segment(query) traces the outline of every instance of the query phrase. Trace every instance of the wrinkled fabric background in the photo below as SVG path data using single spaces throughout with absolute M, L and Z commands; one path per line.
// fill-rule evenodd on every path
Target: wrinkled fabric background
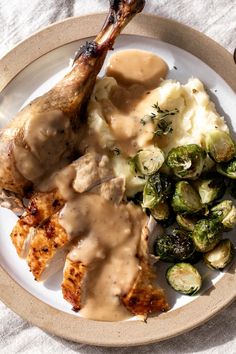
M 141 353 L 148 354 L 176 354 L 199 353 L 214 354 L 219 353 L 236 354 L 236 301 L 229 308 L 220 313 L 206 324 L 188 333 L 162 343 L 133 348 L 101 348 L 70 342 L 48 334 L 24 321 L 0 302 L 0 354 L 27 353 L 31 354 L 38 353 L 70 353 L 91 354 L 113 354 L 117 353 L 124 354 L 137 354 Z M 108 6 L 108 0 L 0 0 L 0 58 L 17 43 L 38 30 L 49 24 L 63 19 L 70 16 L 77 16 L 107 10 Z M 218 42 L 232 53 L 236 46 L 236 0 L 147 0 L 145 11 L 151 13 L 174 19 L 179 21 L 203 32 Z

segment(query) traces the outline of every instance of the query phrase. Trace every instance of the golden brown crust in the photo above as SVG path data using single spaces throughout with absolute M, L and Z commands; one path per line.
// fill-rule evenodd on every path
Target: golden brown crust
M 64 201 L 57 190 L 47 193 L 41 193 L 39 192 L 34 194 L 29 202 L 28 208 L 24 214 L 20 218 L 17 222 L 11 233 L 11 238 L 14 245 L 19 256 L 23 256 L 22 255 L 24 244 L 27 238 L 31 227 L 37 227 L 46 219 L 59 210 L 64 205 Z
M 28 211 L 24 218 L 25 223 L 32 226 L 38 226 L 41 222 L 55 213 L 63 207 L 65 203 L 64 199 L 61 196 L 58 190 L 54 190 L 54 191 L 48 193 L 44 193 L 40 192 L 34 194 L 29 203 L 28 207 Z
M 58 218 L 58 214 L 54 214 L 50 219 L 46 220 L 44 224 L 40 226 L 36 229 L 35 234 L 31 242 L 29 252 L 27 258 L 28 265 L 35 278 L 38 282 L 43 272 L 58 250 L 67 244 L 69 240 L 69 238 L 63 227 L 59 223 Z
M 0 189 L 3 189 L 7 191 L 13 191 L 15 194 L 21 196 L 26 194 L 24 193 L 32 187 L 32 183 L 24 178 L 19 172 L 16 167 L 15 160 L 13 154 L 14 139 L 14 135 L 18 132 L 18 129 L 13 129 L 10 133 L 8 128 L 0 130 L 0 167 L 1 165 L 0 172 Z M 14 173 L 11 172 L 14 171 Z
M 80 310 L 81 308 L 82 303 L 81 299 L 82 295 L 82 286 L 84 278 L 86 273 L 87 267 L 81 262 L 74 262 L 67 258 L 64 269 L 64 275 L 62 285 L 61 285 L 63 297 L 67 301 L 73 306 L 73 310 L 76 311 Z
M 136 277 L 128 293 L 124 294 L 121 299 L 122 302 L 127 309 L 129 311 L 135 315 L 142 315 L 146 318 L 148 314 L 163 311 L 167 311 L 169 308 L 165 294 L 163 290 L 155 284 L 156 275 L 150 262 L 149 249 L 148 243 L 150 231 L 146 225 L 142 231 L 137 257 L 139 258 L 140 262 L 140 268 Z
M 23 256 L 23 251 L 25 240 L 26 240 L 30 230 L 30 226 L 23 221 L 25 220 L 19 219 L 13 229 L 10 236 L 13 244 L 15 247 L 18 255 L 21 257 Z
M 148 314 L 163 311 L 167 311 L 169 308 L 168 304 L 166 300 L 165 295 L 163 290 L 153 285 L 153 274 L 150 267 L 146 267 L 148 266 L 143 263 L 134 283 L 129 292 L 122 297 L 122 302 L 127 309 L 129 311 L 135 315 L 143 315 L 146 317 Z

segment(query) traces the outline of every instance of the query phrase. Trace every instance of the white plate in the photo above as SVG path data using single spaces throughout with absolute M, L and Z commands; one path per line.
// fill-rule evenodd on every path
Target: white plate
M 145 37 L 123 35 L 117 41 L 115 47 L 115 51 L 131 48 L 141 49 L 151 51 L 162 57 L 167 63 L 170 69 L 169 73 L 167 78 L 178 80 L 182 83 L 186 83 L 189 78 L 193 76 L 198 78 L 203 81 L 217 107 L 218 112 L 226 118 L 227 123 L 231 128 L 233 125 L 231 118 L 235 103 L 236 95 L 223 79 L 208 66 L 200 60 L 187 52 L 170 44 L 151 39 L 147 41 Z M 49 90 L 58 80 L 62 78 L 68 69 L 69 62 L 69 58 L 73 58 L 75 51 L 79 48 L 79 43 L 75 42 L 59 48 L 43 56 L 31 64 L 16 77 L 7 87 L 2 93 L 4 99 L 1 106 L 0 114 L 5 119 L 1 121 L 1 125 L 6 124 L 6 120 L 10 120 L 22 107 L 33 99 Z M 48 304 L 58 309 L 72 314 L 75 316 L 80 316 L 72 311 L 70 304 L 63 299 L 60 288 L 60 284 L 62 279 L 62 272 L 58 273 L 43 284 L 35 282 L 32 275 L 29 271 L 26 262 L 18 257 L 9 237 L 9 234 L 17 219 L 12 212 L 0 208 L 0 254 L 1 264 L 8 273 L 21 285 L 32 294 Z M 172 309 L 178 308 L 192 301 L 196 298 L 178 294 L 170 289 L 162 275 L 161 285 L 167 289 L 168 298 L 173 305 Z M 203 264 L 197 265 L 204 278 L 204 283 L 203 292 L 218 281 L 222 277 L 224 273 L 216 272 L 208 270 Z M 104 75 L 105 62 L 100 76 Z M 161 273 L 163 275 L 166 266 L 160 265 L 163 269 Z M 227 237 L 231 237 L 233 242 L 232 233 L 227 233 Z M 109 52 L 106 62 L 113 53 Z M 233 129 L 236 131 L 236 124 Z

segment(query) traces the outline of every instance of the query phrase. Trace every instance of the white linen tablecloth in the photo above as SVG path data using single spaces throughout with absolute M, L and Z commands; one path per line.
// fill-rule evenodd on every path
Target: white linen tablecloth
M 188 333 L 162 343 L 132 348 L 101 348 L 70 342 L 48 334 L 23 320 L 0 302 L 0 354 L 25 353 L 68 353 L 95 354 L 115 353 L 126 354 L 137 354 L 141 353 L 150 354 L 158 353 L 163 354 L 176 354 L 199 353 L 214 354 L 219 353 L 236 354 L 236 301 L 229 308 L 220 313 L 206 324 Z M 0 0 L 0 57 L 13 47 L 16 43 L 38 30 L 49 24 L 68 17 L 108 10 L 108 0 Z M 232 53 L 236 46 L 236 0 L 147 0 L 145 11 L 151 13 L 178 20 L 203 32 L 218 42 Z

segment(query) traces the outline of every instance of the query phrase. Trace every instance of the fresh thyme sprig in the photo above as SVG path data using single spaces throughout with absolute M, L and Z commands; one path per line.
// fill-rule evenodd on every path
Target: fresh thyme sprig
M 154 131 L 154 135 L 159 135 L 157 136 L 166 135 L 172 133 L 173 129 L 171 126 L 172 125 L 172 121 L 168 121 L 167 122 L 166 117 L 172 116 L 178 113 L 180 111 L 176 108 L 172 110 L 163 110 L 159 107 L 158 102 L 152 106 L 156 111 L 157 112 L 153 112 L 146 116 L 141 119 L 140 122 L 143 126 L 144 125 L 150 120 L 156 125 L 156 130 Z

